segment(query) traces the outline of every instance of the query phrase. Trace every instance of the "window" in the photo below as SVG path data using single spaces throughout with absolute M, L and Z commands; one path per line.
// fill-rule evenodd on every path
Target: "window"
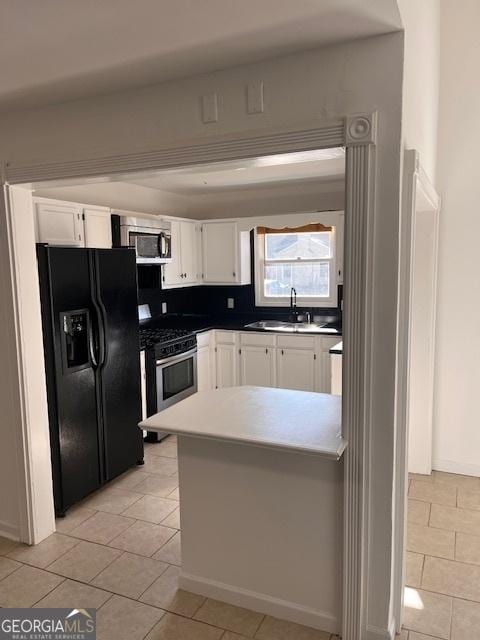
M 295 229 L 278 229 L 257 227 L 256 246 L 257 257 L 256 264 L 257 270 L 256 293 L 257 305 L 288 306 L 292 287 L 296 289 L 298 306 L 336 306 L 335 235 L 334 228 L 318 224 L 313 224 Z

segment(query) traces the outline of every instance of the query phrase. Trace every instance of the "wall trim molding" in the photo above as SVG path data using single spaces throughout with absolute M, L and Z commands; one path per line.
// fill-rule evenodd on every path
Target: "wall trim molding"
M 366 623 L 368 572 L 370 489 L 369 482 L 371 410 L 373 337 L 372 333 L 373 291 L 374 194 L 376 117 L 375 113 L 347 118 L 348 128 L 346 158 L 346 178 L 344 274 L 343 374 L 342 421 L 344 436 L 349 443 L 344 455 L 344 526 L 343 637 L 347 640 L 363 640 Z M 348 145 L 354 131 L 352 146 Z
M 4 520 L 0 520 L 0 536 L 16 541 L 20 541 L 20 532 L 19 527 L 11 523 Z
M 366 631 L 366 640 L 395 640 L 396 634 L 395 627 L 395 623 L 393 620 L 389 629 L 383 628 L 379 628 L 374 626 L 368 625 Z
M 418 152 L 414 149 L 406 149 L 403 155 L 403 174 L 400 230 L 399 297 L 397 312 L 397 343 L 396 352 L 397 358 L 396 381 L 395 446 L 395 513 L 393 529 L 394 560 L 393 565 L 393 614 L 400 626 L 403 615 L 402 611 L 404 580 L 404 553 L 406 534 L 406 502 L 407 498 L 410 383 L 411 316 L 413 281 L 412 261 L 415 237 L 415 219 L 417 210 L 439 210 L 440 201 L 421 165 Z M 438 218 L 435 233 L 438 238 Z M 429 474 L 431 469 L 425 469 Z
M 70 178 L 82 178 L 145 170 L 161 169 L 226 160 L 230 160 L 272 154 L 341 146 L 345 144 L 344 133 L 346 124 L 341 120 L 335 120 L 311 129 L 277 132 L 249 137 L 233 136 L 216 141 L 145 152 L 126 154 L 89 159 L 61 161 L 54 163 L 23 166 L 5 162 L 5 174 L 6 182 L 13 184 Z
M 480 477 L 480 465 L 459 462 L 451 460 L 439 459 L 434 458 L 432 464 L 434 470 L 462 475 L 473 476 Z
M 372 388 L 373 314 L 373 270 L 375 149 L 377 113 L 350 114 L 346 119 L 320 123 L 309 129 L 272 132 L 243 138 L 241 134 L 187 146 L 131 154 L 25 166 L 17 166 L 8 162 L 3 168 L 3 174 L 9 184 L 31 183 L 69 178 L 100 179 L 104 176 L 149 169 L 155 169 L 330 147 L 346 146 L 346 175 L 344 297 L 345 322 L 344 335 L 343 429 L 349 444 L 345 453 L 344 498 L 344 528 L 342 637 L 346 640 L 364 640 L 366 631 L 370 496 L 369 476 L 370 454 L 370 431 L 373 421 L 371 407 Z M 28 417 L 23 416 L 18 429 L 22 431 L 26 452 L 31 444 Z M 42 518 L 42 514 L 34 511 L 26 491 L 24 508 L 33 529 L 32 518 Z M 29 398 L 21 374 L 18 383 L 23 397 Z M 30 468 L 29 482 L 32 487 L 35 479 Z M 13 217 L 13 212 L 7 209 L 7 216 Z M 22 331 L 17 318 L 17 331 Z M 14 253 L 11 257 L 13 265 L 16 258 Z M 24 349 L 20 340 L 19 349 Z M 18 361 L 23 362 L 21 353 Z M 41 322 L 41 318 L 31 320 Z
M 235 606 L 243 607 L 255 611 L 331 633 L 339 633 L 340 621 L 336 617 L 329 613 L 301 606 L 297 604 L 260 593 L 186 573 L 182 572 L 179 577 L 179 587 L 185 590 L 226 602 Z

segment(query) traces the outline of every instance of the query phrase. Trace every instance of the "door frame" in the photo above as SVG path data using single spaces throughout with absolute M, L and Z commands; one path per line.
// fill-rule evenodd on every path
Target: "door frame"
M 402 196 L 400 238 L 399 291 L 397 352 L 397 386 L 396 430 L 395 483 L 394 560 L 395 564 L 393 589 L 394 597 L 394 615 L 397 625 L 397 633 L 401 628 L 405 571 L 405 555 L 407 499 L 408 491 L 408 462 L 410 359 L 412 316 L 411 312 L 413 288 L 413 260 L 415 237 L 415 220 L 418 211 L 432 211 L 435 215 L 435 245 L 434 270 L 437 274 L 439 218 L 441 203 L 440 198 L 421 165 L 419 153 L 414 149 L 404 150 L 402 185 Z M 435 335 L 435 326 L 432 326 L 433 340 Z M 436 307 L 436 294 L 432 303 Z M 436 292 L 436 274 L 434 286 Z
M 342 412 L 343 432 L 348 444 L 344 457 L 344 542 L 343 565 L 343 606 L 342 627 L 345 640 L 362 640 L 366 632 L 366 598 L 368 579 L 369 515 L 370 490 L 369 477 L 371 427 L 373 420 L 371 408 L 372 384 L 373 320 L 373 250 L 375 191 L 375 152 L 377 129 L 377 113 L 348 114 L 345 118 L 323 123 L 314 128 L 270 133 L 249 138 L 234 136 L 218 141 L 183 147 L 93 159 L 24 166 L 14 166 L 7 162 L 3 168 L 2 179 L 8 193 L 8 185 L 67 179 L 82 179 L 116 175 L 118 180 L 123 174 L 147 169 L 151 170 L 243 158 L 342 146 L 346 148 L 346 173 L 344 295 L 345 322 L 343 326 L 344 370 Z M 35 484 L 35 478 L 29 461 L 33 444 L 28 414 L 21 416 L 22 439 L 19 445 L 26 464 L 19 473 L 27 478 L 30 488 Z M 25 542 L 35 543 L 35 523 L 43 514 L 36 512 L 31 493 L 27 491 L 21 506 L 30 525 L 23 533 Z M 9 267 L 13 277 L 13 297 L 19 302 L 22 293 L 16 281 L 15 270 L 16 253 L 14 236 L 9 238 Z M 16 343 L 20 393 L 23 403 L 28 403 L 28 390 L 21 374 L 25 366 L 22 356 L 23 345 L 21 340 Z M 21 315 L 15 318 L 16 330 L 20 336 L 26 334 Z M 5 204 L 6 218 L 12 223 L 14 216 L 7 196 Z

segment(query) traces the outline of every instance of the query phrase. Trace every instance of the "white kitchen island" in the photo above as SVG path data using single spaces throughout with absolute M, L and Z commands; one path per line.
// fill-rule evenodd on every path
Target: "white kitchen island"
M 150 431 L 156 430 L 177 435 L 182 536 L 182 567 L 180 586 L 187 590 L 295 622 L 332 632 L 339 632 L 342 606 L 342 558 L 343 466 L 341 458 L 347 444 L 341 435 L 341 398 L 332 395 L 270 388 L 242 386 L 200 392 L 142 422 L 140 426 Z

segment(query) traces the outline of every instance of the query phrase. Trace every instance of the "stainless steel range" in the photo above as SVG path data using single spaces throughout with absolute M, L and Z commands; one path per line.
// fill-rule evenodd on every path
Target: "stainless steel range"
M 141 347 L 145 349 L 146 357 L 147 389 L 147 414 L 151 415 L 160 411 L 191 395 L 197 391 L 197 349 L 196 336 L 187 330 L 166 328 L 146 328 L 140 330 L 140 337 Z M 169 435 L 150 431 L 147 435 L 147 441 L 158 441 Z

